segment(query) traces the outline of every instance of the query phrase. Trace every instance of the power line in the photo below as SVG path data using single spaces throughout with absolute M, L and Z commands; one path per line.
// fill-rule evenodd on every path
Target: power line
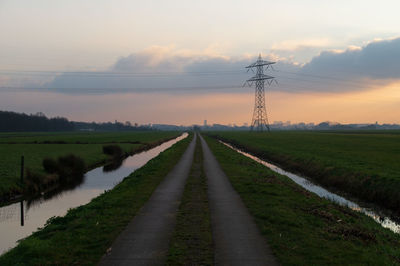
M 228 76 L 232 75 L 236 76 L 245 74 L 245 71 L 222 70 L 204 71 L 198 71 L 180 72 L 176 71 L 160 72 L 132 72 L 110 71 L 57 71 L 35 70 L 27 70 L 23 71 L 17 70 L 0 70 L 0 75 L 31 76 L 49 76 L 53 77 L 58 75 L 62 75 L 66 78 L 82 77 L 93 78 L 171 78 L 194 77 L 199 77 L 204 78 L 224 75 Z M 277 76 L 281 82 L 283 79 L 296 81 L 296 83 L 311 84 L 307 87 L 295 86 L 293 84 L 289 84 L 290 87 L 304 88 L 310 90 L 310 87 L 316 87 L 318 83 L 322 86 L 344 86 L 352 88 L 358 88 L 362 89 L 371 88 L 378 84 L 376 81 L 373 85 L 360 85 L 360 83 L 356 83 L 352 80 L 340 78 L 294 72 L 279 70 L 275 70 L 275 72 L 284 74 Z M 207 86 L 208 89 L 216 88 L 216 86 Z M 21 87 L 14 87 L 17 89 L 21 89 Z M 199 88 L 204 88 L 204 86 L 199 86 Z M 230 87 L 225 85 L 221 87 Z M 300 77 L 292 77 L 294 76 L 302 76 Z
M 214 90 L 243 89 L 242 85 L 235 84 L 233 85 L 211 86 L 198 86 L 192 87 L 188 86 L 180 87 L 113 87 L 54 87 L 28 87 L 6 86 L 0 87 L 0 90 L 22 90 L 27 91 L 25 90 L 40 91 L 46 91 L 63 92 L 60 90 L 64 90 L 65 92 L 72 91 L 80 91 L 85 92 L 94 91 L 92 92 L 98 91 L 119 92 L 126 91 L 124 92 L 149 91 L 170 91 L 195 90 L 199 91 L 204 90 Z
M 279 79 L 280 81 L 283 79 L 293 80 L 297 82 L 303 82 L 311 84 L 312 84 L 314 87 L 317 82 L 317 84 L 321 84 L 324 86 L 328 86 L 326 85 L 333 86 L 331 85 L 340 86 L 345 86 L 350 87 L 361 88 L 370 87 L 368 86 L 360 85 L 360 83 L 346 82 L 334 82 L 320 81 L 310 80 L 299 78 L 295 78 L 282 76 L 278 76 L 276 77 L 281 79 Z
M 308 74 L 301 72 L 294 72 L 279 70 L 275 70 L 275 69 L 272 71 L 286 73 L 295 75 L 306 76 L 316 78 L 323 79 L 327 79 L 339 81 L 350 81 L 348 80 L 340 78 L 337 78 L 329 76 L 324 76 L 312 74 Z
M 119 77 L 122 76 L 134 76 L 145 77 L 166 76 L 177 75 L 175 76 L 184 75 L 213 75 L 236 74 L 245 74 L 244 72 L 240 71 L 223 70 L 205 71 L 184 71 L 186 72 L 179 71 L 157 72 L 134 72 L 112 71 L 60 71 L 28 70 L 23 71 L 13 70 L 0 70 L 0 74 L 21 75 L 50 75 L 83 76 L 102 76 L 100 77 L 115 76 Z
M 244 72 L 240 71 L 223 70 L 205 71 L 198 71 L 180 72 L 176 71 L 162 72 L 132 72 L 110 71 L 62 71 L 28 70 L 24 71 L 12 70 L 0 70 L 0 74 L 6 75 L 23 76 L 53 76 L 62 75 L 66 78 L 80 77 L 97 78 L 133 78 L 138 77 L 142 78 L 171 77 L 176 77 L 193 76 L 198 77 L 202 76 L 206 77 L 210 76 L 229 75 L 234 75 L 245 74 Z M 330 84 L 346 84 L 356 87 L 360 87 L 359 83 L 355 83 L 353 80 L 315 75 L 287 71 L 275 70 L 275 72 L 288 74 L 291 75 L 301 76 L 301 78 L 295 78 L 285 75 L 279 75 L 281 78 L 307 82 L 322 82 L 314 79 L 330 80 Z M 312 79 L 307 79 L 304 77 L 311 77 Z M 324 80 L 325 84 L 328 82 Z

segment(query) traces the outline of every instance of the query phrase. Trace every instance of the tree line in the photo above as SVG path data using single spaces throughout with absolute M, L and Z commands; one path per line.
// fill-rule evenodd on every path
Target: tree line
M 121 131 L 134 131 L 151 130 L 151 128 L 147 126 L 132 125 L 130 122 L 123 123 L 116 121 L 114 123 L 110 122 L 103 123 L 87 122 L 76 122 L 70 121 L 66 118 L 60 117 L 49 118 L 44 114 L 40 112 L 35 114 L 29 114 L 6 111 L 0 111 L 0 132 L 15 132 L 38 131 L 44 132 L 45 131 Z

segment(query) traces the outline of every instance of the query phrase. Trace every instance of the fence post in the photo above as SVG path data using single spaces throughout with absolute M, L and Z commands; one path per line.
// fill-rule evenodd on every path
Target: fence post
M 22 154 L 21 159 L 21 180 L 20 178 L 22 189 L 24 185 L 24 157 Z M 21 226 L 24 226 L 24 208 L 23 201 L 22 199 L 20 203 L 21 213 Z
M 20 181 L 21 179 L 21 184 L 23 187 L 24 171 L 24 155 L 22 155 L 21 158 L 21 174 L 20 179 L 21 177 Z

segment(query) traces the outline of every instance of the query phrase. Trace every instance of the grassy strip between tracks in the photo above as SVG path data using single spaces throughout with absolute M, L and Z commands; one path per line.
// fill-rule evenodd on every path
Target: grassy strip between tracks
M 181 141 L 155 158 L 126 178 L 113 189 L 102 194 L 83 206 L 72 209 L 63 217 L 50 218 L 46 226 L 20 242 L 18 246 L 9 251 L 0 257 L 0 265 L 95 265 L 111 245 L 113 241 L 137 213 L 143 204 L 148 200 L 155 188 L 180 159 L 192 138 L 192 135 Z
M 206 137 L 207 142 L 236 190 L 240 195 L 281 264 L 286 265 L 400 265 L 400 236 L 382 227 L 366 216 L 337 205 L 308 192 L 293 182 L 288 178 L 275 173 L 267 168 L 219 143 L 214 139 Z
M 331 189 L 340 193 L 344 192 L 362 200 L 373 203 L 392 210 L 400 216 L 400 136 L 393 131 L 383 132 L 376 134 L 360 132 L 300 132 L 292 131 L 288 132 L 257 133 L 251 132 L 224 132 L 212 133 L 213 136 L 226 141 L 243 150 L 251 153 L 259 157 L 273 162 L 279 165 L 284 169 L 302 174 Z
M 207 188 L 207 184 L 203 169 L 203 158 L 200 140 L 197 141 L 193 165 L 185 187 L 177 217 L 177 222 L 174 234 L 170 244 L 170 248 L 167 263 L 167 265 L 213 265 L 214 256 L 214 251 L 210 218 L 210 214 L 208 202 Z

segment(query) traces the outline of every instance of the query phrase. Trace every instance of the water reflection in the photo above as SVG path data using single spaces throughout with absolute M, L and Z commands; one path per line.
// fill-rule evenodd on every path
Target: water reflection
M 0 215 L 0 223 L 3 222 L 13 219 L 16 215 L 19 209 L 16 203 L 11 205 L 5 206 L 1 208 Z
M 124 160 L 114 160 L 109 163 L 103 166 L 103 172 L 110 172 L 116 170 L 121 167 L 122 164 Z
M 238 149 L 227 143 L 220 141 L 224 145 L 249 158 L 269 168 L 273 171 L 286 176 L 307 190 L 316 194 L 321 197 L 325 198 L 338 204 L 349 208 L 356 211 L 361 212 L 372 218 L 381 225 L 385 228 L 387 228 L 396 233 L 400 233 L 400 223 L 389 217 L 386 212 L 377 208 L 363 207 L 356 203 L 343 197 L 329 191 L 320 186 L 313 183 L 309 180 L 292 173 L 286 171 L 271 163 L 264 161 L 257 157 L 248 153 L 242 151 Z M 359 203 L 364 206 L 368 206 L 368 204 L 365 204 Z
M 134 155 L 129 157 L 122 162 L 119 168 L 116 168 L 111 171 L 104 171 L 103 167 L 99 167 L 87 172 L 80 183 L 70 185 L 52 193 L 48 193 L 38 198 L 32 200 L 15 203 L 0 208 L 0 254 L 16 245 L 16 242 L 20 239 L 28 236 L 38 228 L 43 226 L 50 217 L 57 216 L 64 216 L 70 208 L 74 208 L 87 203 L 92 199 L 106 190 L 111 189 L 125 177 L 145 164 L 160 153 L 170 147 L 177 142 L 187 137 L 188 133 L 184 133 L 182 136 L 164 143 L 152 149 Z
M 24 205 L 22 200 L 20 203 L 20 212 L 21 226 L 24 226 Z
M 32 206 L 38 204 L 40 205 L 43 201 L 51 200 L 53 198 L 62 196 L 63 193 L 73 190 L 80 186 L 85 180 L 87 174 L 79 178 L 71 179 L 68 183 L 64 183 L 59 186 L 58 187 L 40 195 L 36 197 L 30 198 L 26 200 L 26 207 L 28 211 Z

